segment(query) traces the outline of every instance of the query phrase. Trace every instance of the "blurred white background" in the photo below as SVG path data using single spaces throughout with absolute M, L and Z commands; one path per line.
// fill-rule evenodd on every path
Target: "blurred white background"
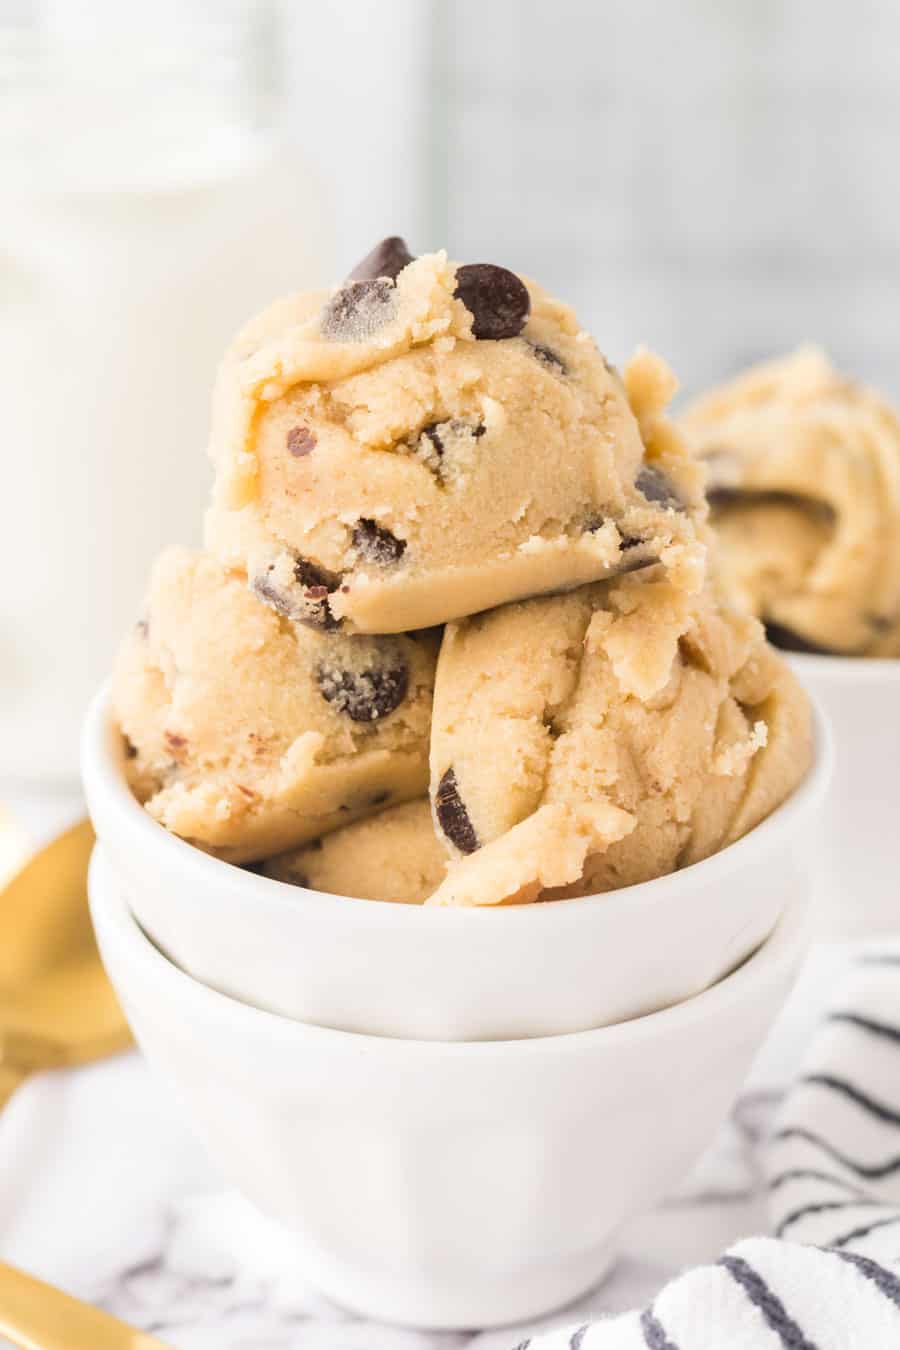
M 210 383 L 222 348 L 241 320 L 282 290 L 333 282 L 384 233 L 405 233 L 414 251 L 445 245 L 459 259 L 501 262 L 534 276 L 572 303 L 614 360 L 642 340 L 664 352 L 690 390 L 800 340 L 819 340 L 849 370 L 897 394 L 900 334 L 895 315 L 900 248 L 895 222 L 900 85 L 900 9 L 889 0 L 753 0 L 633 0 L 627 5 L 564 0 L 335 0 L 301 4 L 268 1 L 0 0 L 0 394 L 4 413 L 0 455 L 0 773 L 29 777 L 74 775 L 78 721 L 89 692 L 108 667 L 117 635 L 137 612 L 150 558 L 166 542 L 196 540 L 209 477 L 204 452 Z

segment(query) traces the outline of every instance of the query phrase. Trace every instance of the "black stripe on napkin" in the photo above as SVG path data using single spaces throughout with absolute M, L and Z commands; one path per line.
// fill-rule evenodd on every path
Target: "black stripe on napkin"
M 892 1216 L 886 1217 L 855 1229 L 829 1244 L 832 1248 L 839 1249 L 848 1245 L 852 1242 L 861 1240 L 877 1230 L 900 1223 L 900 1213 L 895 1212 Z
M 861 1177 L 872 1180 L 882 1179 L 900 1170 L 900 1155 L 880 1164 L 865 1164 L 856 1162 L 843 1154 L 821 1136 L 804 1128 L 788 1127 L 773 1134 L 771 1142 L 777 1142 L 798 1139 L 811 1144 L 820 1149 L 841 1166 Z
M 890 1024 L 881 1022 L 851 1011 L 838 1010 L 830 1014 L 827 1021 L 852 1026 L 896 1043 L 900 1043 L 900 1029 Z
M 649 1350 L 678 1350 L 678 1346 L 668 1338 L 666 1331 L 651 1308 L 643 1310 L 640 1320 L 640 1324 L 645 1344 Z
M 857 1268 L 864 1277 L 875 1285 L 886 1298 L 900 1310 L 900 1280 L 886 1267 L 868 1257 L 857 1253 L 831 1249 L 833 1255 Z
M 775 1230 L 775 1236 L 781 1238 L 787 1229 L 804 1218 L 831 1212 L 855 1208 L 884 1208 L 883 1202 L 870 1199 L 853 1199 L 849 1200 L 812 1203 L 792 1211 L 783 1218 Z
M 900 1127 L 900 1112 L 873 1098 L 847 1080 L 828 1074 L 811 1074 L 803 1077 L 798 1081 L 807 1085 L 824 1087 L 851 1100 L 862 1109 L 884 1123 Z
M 814 1181 L 826 1183 L 840 1188 L 847 1192 L 863 1198 L 867 1198 L 868 1192 L 845 1179 L 830 1173 L 815 1169 L 796 1168 L 784 1171 L 771 1179 L 767 1185 L 771 1193 L 786 1184 L 796 1181 Z
M 759 1311 L 767 1324 L 779 1338 L 786 1350 L 817 1350 L 815 1343 L 809 1340 L 795 1321 L 790 1317 L 781 1301 L 752 1266 L 742 1258 L 726 1254 L 719 1261 L 744 1291 L 751 1302 Z

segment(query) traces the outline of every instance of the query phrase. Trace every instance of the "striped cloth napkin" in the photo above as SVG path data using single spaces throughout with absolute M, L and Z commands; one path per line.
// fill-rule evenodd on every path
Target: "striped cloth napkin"
M 518 1348 L 536 1350 L 892 1350 L 900 1347 L 900 949 L 863 952 L 848 968 L 829 1015 L 814 1039 L 800 1077 L 786 1096 L 765 1155 L 773 1236 L 747 1239 L 726 1251 L 715 1264 L 690 1270 L 666 1286 L 648 1308 L 604 1321 L 551 1331 Z

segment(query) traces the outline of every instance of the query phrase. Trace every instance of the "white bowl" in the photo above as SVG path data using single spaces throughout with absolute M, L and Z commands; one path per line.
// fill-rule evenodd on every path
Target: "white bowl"
M 809 865 L 815 888 L 817 929 L 829 936 L 855 936 L 900 930 L 900 853 L 897 834 L 900 817 L 900 661 L 797 654 L 788 659 L 829 720 L 834 738 L 836 766 L 833 781 L 809 837 Z
M 91 905 L 101 953 L 139 1041 L 151 1062 L 170 1080 L 225 1178 L 265 1214 L 290 1230 L 301 1270 L 333 1298 L 376 1320 L 439 1327 L 487 1326 L 531 1318 L 566 1303 L 600 1280 L 615 1255 L 617 1232 L 625 1221 L 656 1203 L 690 1167 L 726 1115 L 805 949 L 804 902 L 794 901 L 762 948 L 727 979 L 680 1006 L 614 1027 L 552 1038 L 451 1044 L 356 1035 L 303 1025 L 232 1001 L 182 974 L 153 947 L 128 910 L 115 874 L 101 846 L 91 866 Z
M 168 833 L 138 805 L 125 783 L 122 745 L 102 694 L 91 708 L 85 732 L 83 770 L 89 808 L 119 891 L 149 936 L 182 970 L 211 987 L 259 1008 L 316 1025 L 369 1034 L 440 1040 L 503 1039 L 566 1033 L 606 1025 L 673 1005 L 709 986 L 742 961 L 770 933 L 789 897 L 806 892 L 804 828 L 823 795 L 830 772 L 830 742 L 820 719 L 817 723 L 817 762 L 807 780 L 792 797 L 749 835 L 713 857 L 667 877 L 600 896 L 496 910 L 432 909 L 340 897 L 294 887 L 220 862 Z

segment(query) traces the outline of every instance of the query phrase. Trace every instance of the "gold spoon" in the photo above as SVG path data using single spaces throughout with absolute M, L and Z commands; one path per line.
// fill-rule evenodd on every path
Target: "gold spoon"
M 122 1050 L 132 1042 L 125 1018 L 102 966 L 94 938 L 86 896 L 87 867 L 95 835 L 86 819 L 65 832 L 33 856 L 0 890 L 0 1108 L 28 1075 L 50 1068 L 80 1065 Z
M 102 966 L 92 930 L 86 895 L 87 868 L 95 837 L 89 821 L 82 821 L 52 841 L 15 872 L 0 892 L 0 1108 L 29 1074 L 52 1068 L 80 1065 L 124 1049 L 132 1042 L 129 1029 Z M 10 1266 L 0 1263 L 0 1333 L 25 1350 L 165 1350 L 163 1343 Z M 24 851 L 21 838 L 5 813 L 0 816 L 0 865 L 3 869 Z
M 164 1343 L 73 1297 L 10 1266 L 0 1263 L 0 1334 L 22 1350 L 168 1350 Z

